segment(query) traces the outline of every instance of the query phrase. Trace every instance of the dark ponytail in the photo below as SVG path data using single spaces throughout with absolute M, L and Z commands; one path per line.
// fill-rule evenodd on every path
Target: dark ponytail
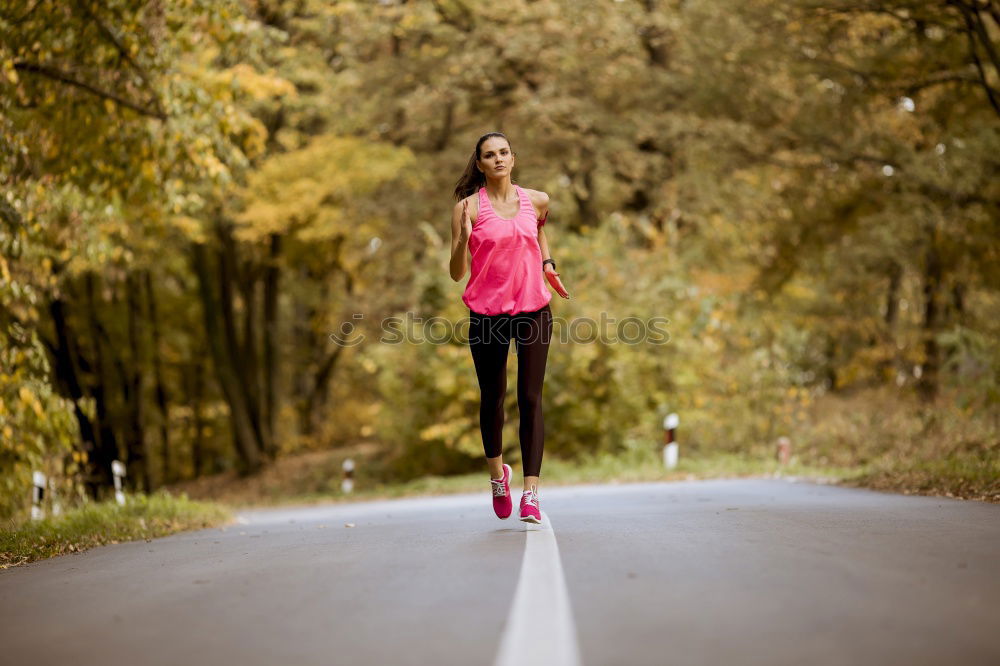
M 476 192 L 486 184 L 485 175 L 478 169 L 477 162 L 481 155 L 481 145 L 491 137 L 498 137 L 506 140 L 513 155 L 513 149 L 508 138 L 501 132 L 489 132 L 478 139 L 475 149 L 462 175 L 457 182 L 454 192 L 455 199 L 459 201 Z

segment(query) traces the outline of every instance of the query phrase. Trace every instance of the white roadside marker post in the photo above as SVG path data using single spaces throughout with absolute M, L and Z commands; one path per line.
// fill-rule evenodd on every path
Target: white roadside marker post
M 111 464 L 114 481 L 115 493 L 115 499 L 118 505 L 125 505 L 125 495 L 123 489 L 123 479 L 126 474 L 126 469 L 124 464 L 118 460 L 114 460 Z
M 352 492 L 354 483 L 353 478 L 353 474 L 355 466 L 353 459 L 349 458 L 344 461 L 342 466 L 344 475 L 342 482 L 342 492 L 348 494 Z
M 675 439 L 675 432 L 679 424 L 679 416 L 675 413 L 671 413 L 666 416 L 663 423 L 664 431 L 664 440 L 665 444 L 663 450 L 664 465 L 668 469 L 675 469 L 678 463 L 679 451 L 679 446 Z
M 44 510 L 42 504 L 44 497 L 46 482 L 46 477 L 43 472 L 35 470 L 32 475 L 33 481 L 32 497 L 31 520 L 40 520 L 44 518 Z

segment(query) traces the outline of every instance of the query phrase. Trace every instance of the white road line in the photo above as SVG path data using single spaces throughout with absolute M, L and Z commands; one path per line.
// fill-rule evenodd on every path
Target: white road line
M 543 526 L 527 528 L 525 549 L 517 587 L 500 646 L 495 666 L 531 666 L 535 664 L 550 666 L 579 666 L 581 662 L 576 631 L 555 535 L 549 517 L 543 512 Z

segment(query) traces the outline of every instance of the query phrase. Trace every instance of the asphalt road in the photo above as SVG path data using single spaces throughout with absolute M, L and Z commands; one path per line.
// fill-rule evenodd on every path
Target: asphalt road
M 0 572 L 0 663 L 7 664 L 499 664 L 503 663 L 628 664 L 907 664 L 1000 664 L 1000 506 L 938 498 L 905 496 L 779 480 L 717 481 L 541 489 L 541 501 L 551 529 L 529 528 L 516 520 L 498 521 L 492 514 L 488 488 L 478 495 L 244 512 L 238 525 L 103 547 Z

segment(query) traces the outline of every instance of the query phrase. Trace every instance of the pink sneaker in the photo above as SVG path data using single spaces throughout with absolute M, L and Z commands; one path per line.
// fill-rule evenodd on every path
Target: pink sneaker
M 493 499 L 493 507 L 496 514 L 500 519 L 507 519 L 510 515 L 512 511 L 512 501 L 510 495 L 510 481 L 512 474 L 512 469 L 506 462 L 503 466 L 503 476 L 500 480 L 491 479 L 491 483 Z
M 528 522 L 540 525 L 542 521 L 537 492 L 529 489 L 523 492 L 520 504 L 520 520 L 524 522 Z

